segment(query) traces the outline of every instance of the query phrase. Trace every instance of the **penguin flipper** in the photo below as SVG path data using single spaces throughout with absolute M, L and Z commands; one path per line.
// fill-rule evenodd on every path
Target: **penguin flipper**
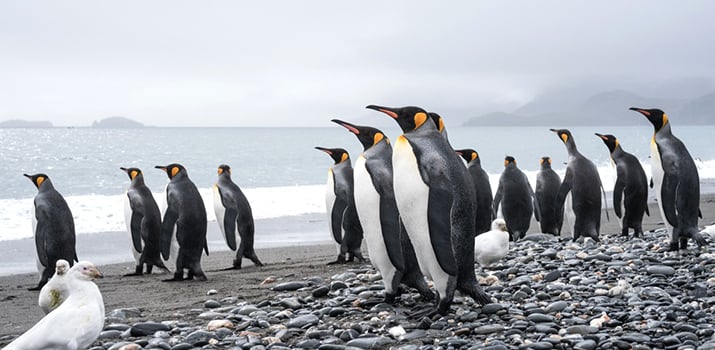
M 160 246 L 162 255 L 165 260 L 169 259 L 170 254 L 172 237 L 174 232 L 174 228 L 178 219 L 178 213 L 175 209 L 171 207 L 167 207 L 166 212 L 162 221 L 160 239 Z
M 671 174 L 666 173 L 663 177 L 663 181 L 661 189 L 661 203 L 666 219 L 671 226 L 678 227 L 678 218 L 675 205 L 676 199 L 677 188 L 678 186 L 677 177 Z
M 45 229 L 46 224 L 45 224 L 39 220 L 38 221 L 35 233 L 35 239 L 36 249 L 40 263 L 47 268 L 49 268 L 49 260 L 46 249 L 48 235 L 46 233 L 47 229 Z
M 556 199 L 555 198 L 557 212 L 562 212 L 563 210 L 565 201 L 568 194 L 571 190 L 573 185 L 571 181 L 571 177 L 569 175 L 568 168 L 566 174 L 557 194 Z
M 703 219 L 703 215 L 701 210 L 699 207 L 698 212 L 698 217 L 701 219 Z
M 130 226 L 132 241 L 135 251 L 141 253 L 143 249 L 142 245 L 141 224 L 144 217 L 137 212 L 132 210 Z
M 429 190 L 428 207 L 428 220 L 430 240 L 436 257 L 440 266 L 447 274 L 456 276 L 458 271 L 451 239 L 451 224 L 450 211 L 445 210 L 445 208 L 451 208 L 453 204 L 453 193 L 449 190 L 432 185 Z
M 537 222 L 540 222 L 541 218 L 541 211 L 540 207 L 539 202 L 530 184 L 527 179 L 527 182 L 530 194 L 532 199 L 534 210 L 534 217 Z
M 343 216 L 345 211 L 347 207 L 347 202 L 336 198 L 335 202 L 332 209 L 331 216 L 331 222 L 332 226 L 331 229 L 334 240 L 339 244 L 342 244 L 343 237 L 342 236 L 342 226 Z
M 625 188 L 625 183 L 619 178 L 616 182 L 614 187 L 613 194 L 613 205 L 614 211 L 618 218 L 622 218 L 622 206 L 623 192 Z
M 401 226 L 400 224 L 398 211 L 393 197 L 389 199 L 382 195 L 381 194 L 379 205 L 379 214 L 381 218 L 386 218 L 391 217 L 395 220 L 381 220 L 382 237 L 388 252 L 389 259 L 398 271 L 404 271 L 405 267 L 404 256 L 402 249 L 400 237 Z
M 497 216 L 499 205 L 502 199 L 503 195 L 503 186 L 501 182 L 502 181 L 500 181 L 492 203 L 492 214 L 493 218 L 496 218 Z
M 222 225 L 223 225 L 224 229 L 224 237 L 227 244 L 232 251 L 234 251 L 237 249 L 236 234 L 236 222 L 238 214 L 237 210 L 233 208 L 226 208 L 226 209 Z

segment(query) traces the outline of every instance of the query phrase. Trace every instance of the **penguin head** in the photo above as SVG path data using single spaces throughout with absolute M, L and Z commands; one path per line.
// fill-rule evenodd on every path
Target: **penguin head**
M 571 132 L 567 129 L 550 129 L 550 131 L 551 131 L 557 134 L 557 135 L 567 147 L 570 146 L 575 146 L 575 143 L 572 136 Z
M 409 132 L 417 129 L 425 125 L 436 125 L 433 123 L 426 123 L 430 118 L 427 112 L 423 108 L 412 106 L 397 108 L 386 107 L 373 105 L 366 106 L 366 108 L 375 110 L 386 114 L 396 120 L 403 132 Z
M 550 157 L 546 156 L 545 156 L 540 159 L 540 164 L 542 169 L 547 169 L 551 168 L 552 161 Z
M 26 177 L 30 179 L 37 188 L 39 190 L 43 184 L 47 184 L 51 186 L 51 183 L 48 176 L 45 174 L 42 173 L 38 174 L 31 175 L 27 174 L 22 174 Z
M 668 118 L 666 114 L 662 110 L 658 109 L 646 109 L 634 107 L 631 107 L 630 110 L 636 111 L 640 113 L 648 119 L 653 125 L 656 132 L 663 128 L 668 122 Z
M 445 127 L 443 118 L 438 114 L 434 112 L 429 112 L 428 115 L 434 122 L 437 128 L 440 133 L 443 133 Z
M 338 119 L 332 119 L 331 121 L 346 128 L 350 132 L 356 135 L 356 136 L 363 146 L 365 151 L 366 150 L 379 142 L 384 139 L 389 142 L 385 137 L 384 133 L 378 129 L 372 127 L 355 125 Z
M 595 133 L 595 135 L 602 139 L 605 144 L 608 148 L 611 153 L 620 146 L 619 142 L 615 136 L 613 135 L 608 134 L 604 135 L 603 134 Z
M 315 149 L 319 150 L 326 153 L 327 154 L 333 159 L 335 163 L 333 164 L 337 164 L 340 163 L 349 159 L 349 155 L 347 151 L 345 149 L 339 148 L 328 148 L 320 147 L 316 146 Z
M 230 176 L 231 174 L 231 169 L 229 165 L 225 164 L 222 164 L 218 166 L 217 173 L 219 177 L 222 176 Z
M 455 150 L 456 153 L 464 159 L 467 163 L 474 162 L 477 164 L 480 164 L 480 159 L 478 154 L 475 150 L 471 149 L 463 149 L 459 150 Z
M 134 180 L 137 176 L 143 176 L 143 174 L 141 170 L 133 167 L 129 168 L 120 167 L 120 169 L 127 173 L 130 179 L 130 180 Z
M 514 157 L 510 156 L 506 156 L 504 161 L 504 165 L 505 167 L 509 167 L 511 165 L 516 166 L 516 161 Z
M 181 164 L 173 163 L 165 166 L 155 166 L 155 168 L 160 169 L 166 172 L 169 178 L 170 179 L 174 179 L 177 175 L 186 173 L 186 170 Z

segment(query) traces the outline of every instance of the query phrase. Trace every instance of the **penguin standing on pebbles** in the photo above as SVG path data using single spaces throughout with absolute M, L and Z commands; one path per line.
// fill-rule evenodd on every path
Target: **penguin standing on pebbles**
M 643 237 L 642 221 L 644 213 L 649 215 L 647 202 L 648 194 L 648 187 L 646 175 L 638 159 L 633 155 L 623 150 L 621 144 L 614 135 L 605 135 L 597 133 L 595 135 L 601 138 L 610 151 L 611 158 L 616 168 L 617 176 L 613 192 L 613 208 L 618 218 L 622 218 L 622 236 L 627 237 L 630 228 L 634 229 L 634 237 Z
M 504 162 L 505 168 L 500 178 L 499 184 L 493 202 L 493 210 L 495 218 L 501 203 L 502 213 L 510 234 L 513 241 L 517 241 L 525 236 L 530 226 L 532 214 L 538 222 L 540 219 L 540 213 L 538 205 L 535 199 L 534 193 L 526 175 L 518 168 L 514 157 L 506 156 Z
M 476 219 L 475 226 L 477 235 L 490 230 L 490 226 L 493 218 L 492 205 L 493 200 L 491 186 L 488 173 L 482 168 L 479 155 L 475 150 L 471 149 L 454 150 L 459 155 L 467 162 L 467 168 L 470 174 L 475 187 L 476 203 Z
M 477 303 L 484 304 L 491 302 L 489 297 L 478 284 L 474 270 L 475 204 L 474 188 L 466 168 L 425 110 L 418 107 L 393 108 L 371 105 L 366 107 L 381 112 L 395 120 L 404 133 L 395 142 L 392 159 L 395 196 L 398 209 L 406 230 L 414 246 L 420 268 L 433 282 L 438 293 L 436 308 L 430 313 L 445 315 L 449 309 L 457 289 L 473 298 Z
M 361 251 L 361 247 L 363 236 L 363 230 L 360 223 L 354 201 L 354 189 L 353 170 L 348 152 L 341 148 L 334 148 L 314 147 L 329 155 L 335 163 L 329 169 L 326 190 L 326 204 L 329 226 L 335 242 L 339 245 L 337 260 L 329 264 L 352 262 L 356 259 L 360 262 L 364 261 Z
M 698 170 L 691 156 L 683 142 L 673 135 L 668 117 L 661 109 L 646 109 L 633 107 L 629 109 L 640 113 L 646 117 L 654 127 L 655 131 L 651 141 L 651 165 L 653 181 L 661 214 L 671 233 L 670 251 L 686 250 L 688 238 L 692 238 L 700 248 L 708 244 L 698 230 L 698 217 L 703 218 L 699 208 L 700 191 Z
M 557 211 L 556 204 L 556 198 L 561 184 L 561 180 L 559 176 L 552 168 L 552 161 L 550 157 L 542 157 L 540 160 L 541 169 L 537 174 L 534 194 L 540 210 L 541 217 L 540 224 L 541 232 L 560 236 L 563 222 L 563 208 Z

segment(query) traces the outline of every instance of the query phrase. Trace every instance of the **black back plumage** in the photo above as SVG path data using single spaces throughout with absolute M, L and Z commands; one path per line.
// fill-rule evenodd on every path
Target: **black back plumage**
M 511 237 L 515 241 L 524 237 L 528 230 L 531 222 L 532 214 L 538 220 L 540 219 L 538 207 L 535 206 L 533 189 L 532 189 L 527 177 L 516 165 L 516 160 L 510 156 L 505 157 L 505 167 L 502 173 L 493 203 L 494 216 L 496 214 L 499 206 L 501 203 L 502 213 Z
M 489 176 L 487 172 L 481 167 L 481 161 L 478 153 L 472 149 L 455 150 L 467 163 L 467 168 L 475 188 L 476 211 L 475 216 L 475 231 L 477 235 L 489 231 L 491 226 L 491 223 L 494 218 L 492 208 L 493 196 Z
M 542 157 L 540 161 L 541 165 L 541 169 L 537 174 L 534 194 L 540 209 L 541 217 L 539 222 L 542 233 L 548 233 L 559 236 L 561 231 L 563 222 L 563 205 L 559 211 L 557 210 L 556 198 L 561 184 L 561 178 L 551 167 L 552 162 L 550 157 Z

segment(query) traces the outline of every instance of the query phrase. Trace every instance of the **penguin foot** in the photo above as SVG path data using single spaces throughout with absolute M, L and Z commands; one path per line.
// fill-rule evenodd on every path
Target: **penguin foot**
M 240 270 L 241 268 L 240 264 L 239 266 L 232 265 L 234 266 L 227 267 L 222 269 L 217 270 L 220 271 L 225 271 L 236 270 Z
M 182 278 L 178 278 L 174 277 L 170 279 L 163 279 L 162 282 L 179 282 L 185 280 Z
M 426 318 L 431 319 L 436 315 L 440 314 L 437 308 L 433 306 L 428 306 L 424 308 L 407 314 L 406 316 L 410 319 L 416 320 Z
M 132 273 L 124 274 L 123 277 L 141 276 L 143 276 L 143 273 L 141 272 L 136 272 Z
M 38 285 L 38 286 L 33 287 L 26 289 L 29 291 L 37 291 L 41 290 L 42 287 Z

